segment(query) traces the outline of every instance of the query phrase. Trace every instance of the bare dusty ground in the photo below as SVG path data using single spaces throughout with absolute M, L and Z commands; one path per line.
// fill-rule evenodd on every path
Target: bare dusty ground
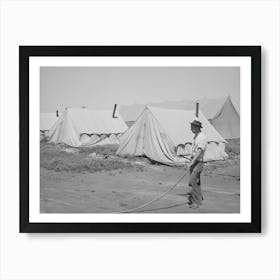
M 51 170 L 41 166 L 40 207 L 42 213 L 111 213 L 133 208 L 143 204 L 153 199 L 164 192 L 178 181 L 178 179 L 187 171 L 182 168 L 152 164 L 145 161 L 137 161 L 136 159 L 134 166 L 121 169 L 116 169 L 109 171 L 103 170 L 96 172 L 75 172 Z M 188 176 L 170 193 L 158 201 L 140 211 L 142 213 L 240 213 L 239 155 L 226 161 L 207 163 L 202 174 L 202 187 L 204 198 L 203 205 L 198 209 L 190 209 L 187 205 L 187 200 L 185 195 L 189 189 L 187 185 Z

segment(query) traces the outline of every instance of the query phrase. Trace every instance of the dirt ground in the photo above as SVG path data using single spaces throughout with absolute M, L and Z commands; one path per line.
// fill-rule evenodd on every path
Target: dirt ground
M 153 199 L 164 192 L 178 181 L 181 176 L 186 172 L 183 168 L 173 167 L 148 163 L 147 161 L 135 160 L 134 164 L 130 167 L 120 169 L 108 170 L 103 170 L 96 172 L 75 172 L 51 170 L 41 166 L 40 199 L 40 207 L 41 213 L 112 213 L 137 207 Z M 204 199 L 203 204 L 199 209 L 190 209 L 187 205 L 187 200 L 185 195 L 189 189 L 187 185 L 188 176 L 186 176 L 178 186 L 160 200 L 145 208 L 137 212 L 142 213 L 240 213 L 240 197 L 239 156 L 235 156 L 225 161 L 215 162 L 205 164 L 202 176 L 202 187 Z

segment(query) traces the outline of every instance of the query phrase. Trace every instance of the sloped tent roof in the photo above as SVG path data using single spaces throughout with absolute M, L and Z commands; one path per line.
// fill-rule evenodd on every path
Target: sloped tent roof
M 98 142 L 96 135 L 109 137 L 113 134 L 120 134 L 124 133 L 128 129 L 122 118 L 118 112 L 115 114 L 117 118 L 113 118 L 113 112 L 110 110 L 91 110 L 84 108 L 67 108 L 64 112 L 59 119 L 52 128 L 50 132 L 50 137 L 49 141 L 56 144 L 63 143 L 73 147 L 90 146 Z M 92 136 L 92 141 L 87 142 L 86 144 L 82 142 L 81 136 L 85 134 L 91 136 Z M 104 137 L 101 137 L 100 140 L 104 140 Z
M 145 105 L 141 104 L 133 104 L 131 105 L 121 105 L 120 108 L 120 114 L 121 114 L 124 121 L 127 122 L 135 122 L 137 119 L 141 114 L 145 108 Z
M 227 98 L 214 98 L 212 99 L 206 99 L 202 100 L 205 101 L 198 104 L 200 105 L 199 107 L 200 109 L 203 113 L 205 117 L 209 120 L 213 118 L 222 107 L 226 99 Z
M 138 119 L 124 134 L 121 138 L 121 142 L 117 154 L 122 155 L 129 155 L 140 156 L 144 155 L 158 162 L 170 165 L 176 165 L 181 163 L 180 159 L 176 154 L 176 147 L 183 144 L 192 143 L 194 136 L 190 128 L 190 123 L 195 119 L 195 115 L 193 111 L 179 110 L 166 109 L 151 107 L 146 107 Z M 214 160 L 223 159 L 227 156 L 224 150 L 226 141 L 224 139 L 214 128 L 204 116 L 201 112 L 198 119 L 202 122 L 203 127 L 202 131 L 206 134 L 209 143 L 216 143 L 213 145 L 208 145 L 205 154 L 205 160 Z
M 223 105 L 213 118 L 211 119 L 211 123 L 222 136 L 226 139 L 236 139 L 240 138 L 240 118 L 239 111 L 236 107 L 232 101 L 230 97 L 228 97 L 225 101 Z
M 40 116 L 40 131 L 47 131 L 51 129 L 51 128 L 58 119 L 58 118 L 55 112 L 53 113 L 41 113 Z

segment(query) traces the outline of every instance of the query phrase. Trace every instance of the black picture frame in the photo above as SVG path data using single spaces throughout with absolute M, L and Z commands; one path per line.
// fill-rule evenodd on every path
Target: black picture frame
M 23 233 L 188 233 L 261 233 L 261 46 L 19 46 L 19 68 L 20 132 L 20 232 Z M 251 223 L 30 223 L 29 218 L 29 107 L 29 58 L 33 56 L 147 56 L 246 56 L 251 57 L 251 183 Z

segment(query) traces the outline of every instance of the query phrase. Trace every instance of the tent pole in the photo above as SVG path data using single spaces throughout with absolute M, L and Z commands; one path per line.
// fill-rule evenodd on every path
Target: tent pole
M 195 114 L 198 119 L 199 113 L 199 103 L 196 103 L 196 113 Z
M 116 114 L 115 116 L 117 105 L 118 104 L 115 104 L 114 107 L 112 118 L 117 118 Z

